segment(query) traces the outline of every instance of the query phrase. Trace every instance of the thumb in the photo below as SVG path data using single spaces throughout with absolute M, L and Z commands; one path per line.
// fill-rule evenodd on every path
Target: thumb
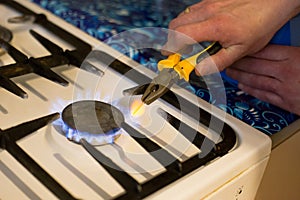
M 240 56 L 239 55 L 241 54 L 234 52 L 236 51 L 232 48 L 231 47 L 227 48 L 223 48 L 217 53 L 203 60 L 195 66 L 195 70 L 197 75 L 201 75 L 202 76 L 222 71 L 226 68 L 233 64 Z

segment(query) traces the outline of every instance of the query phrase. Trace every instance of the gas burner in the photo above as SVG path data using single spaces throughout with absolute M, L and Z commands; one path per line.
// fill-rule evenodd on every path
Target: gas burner
M 113 143 L 120 135 L 120 124 L 124 121 L 124 117 L 121 111 L 115 107 L 107 103 L 99 101 L 87 100 L 83 100 L 85 101 L 80 101 L 70 104 L 63 110 L 62 115 L 63 125 L 62 129 L 68 139 L 77 143 L 80 143 L 83 138 L 90 143 L 94 145 L 99 145 Z
M 13 36 L 12 32 L 8 29 L 0 25 L 0 38 L 2 41 L 9 42 L 11 41 Z M 1 47 L 0 50 L 0 56 L 4 54 L 5 52 Z

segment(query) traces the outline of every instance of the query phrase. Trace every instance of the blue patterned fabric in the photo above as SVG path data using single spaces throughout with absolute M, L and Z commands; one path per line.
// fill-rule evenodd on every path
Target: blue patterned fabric
M 111 37 L 126 30 L 132 30 L 133 28 L 156 27 L 168 28 L 168 22 L 188 6 L 198 1 L 195 0 L 155 0 L 151 1 L 145 0 L 129 0 L 125 1 L 113 0 L 87 0 L 83 1 L 77 0 L 31 0 L 35 3 L 48 10 L 96 38 L 107 43 L 114 48 L 126 54 L 133 59 L 154 71 L 158 71 L 156 64 L 158 60 L 163 58 L 159 53 L 148 49 L 141 49 L 137 50 L 130 45 L 130 40 L 136 41 L 140 38 L 144 41 L 162 46 L 167 38 L 156 37 L 162 33 L 147 32 L 147 30 L 128 35 L 127 42 L 123 38 Z M 216 97 L 211 96 L 208 90 L 196 84 L 192 86 L 184 82 L 178 83 L 205 100 L 224 110 L 232 115 L 266 134 L 271 135 L 278 132 L 296 120 L 298 116 L 294 115 L 279 108 L 248 95 L 238 89 L 235 82 L 223 76 L 226 93 L 226 104 L 220 103 Z M 159 29 L 156 31 L 164 31 L 164 29 Z M 218 89 L 218 84 L 214 86 Z

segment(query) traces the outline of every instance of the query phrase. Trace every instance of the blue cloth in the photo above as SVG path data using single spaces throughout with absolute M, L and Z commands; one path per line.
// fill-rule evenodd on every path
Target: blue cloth
M 300 46 L 300 15 L 297 15 L 284 25 L 274 36 L 270 42 L 272 44 L 284 45 L 293 46 Z
M 271 44 L 286 45 L 290 46 L 291 44 L 291 36 L 290 31 L 291 33 L 290 27 L 291 29 L 290 22 L 289 22 L 285 24 L 273 37 L 270 42 Z

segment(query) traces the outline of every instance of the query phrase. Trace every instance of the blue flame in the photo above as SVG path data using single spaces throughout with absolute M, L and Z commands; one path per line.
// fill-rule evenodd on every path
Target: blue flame
M 85 138 L 84 139 L 91 144 L 96 145 L 110 144 L 114 143 L 115 139 L 120 135 L 122 131 L 118 128 L 114 129 L 107 133 L 103 134 L 92 134 L 87 132 L 83 132 L 76 130 L 75 130 L 67 125 L 68 124 L 63 123 L 62 125 L 62 129 L 65 134 L 66 138 L 74 142 L 79 143 L 80 143 L 81 139 Z

